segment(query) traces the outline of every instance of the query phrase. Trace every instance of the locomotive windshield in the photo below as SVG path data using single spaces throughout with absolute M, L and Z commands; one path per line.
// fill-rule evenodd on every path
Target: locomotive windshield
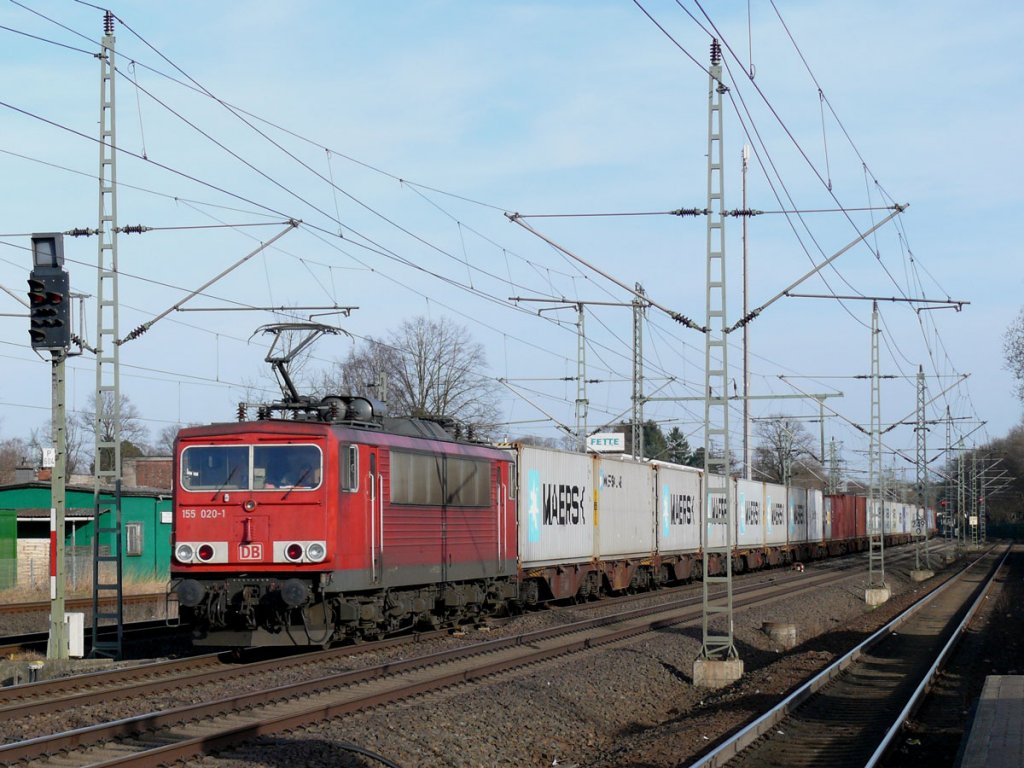
M 322 453 L 316 445 L 257 445 L 253 446 L 189 446 L 182 452 L 181 467 L 181 482 L 184 489 L 193 491 L 220 490 L 311 489 L 320 486 L 322 471 Z
M 254 489 L 297 488 L 312 488 L 320 485 L 321 473 L 321 458 L 320 451 L 316 446 L 306 445 L 260 446 L 253 446 L 253 467 Z
M 249 448 L 240 446 L 194 446 L 185 449 L 182 456 L 181 479 L 183 487 L 189 490 L 232 490 L 247 489 L 249 484 Z

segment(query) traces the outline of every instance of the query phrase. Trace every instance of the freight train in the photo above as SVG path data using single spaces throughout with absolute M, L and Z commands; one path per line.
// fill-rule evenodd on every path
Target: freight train
M 288 418 L 273 418 L 262 409 L 257 420 L 182 429 L 176 442 L 171 591 L 177 596 L 181 618 L 192 625 L 196 646 L 322 646 L 420 627 L 442 627 L 552 601 L 593 599 L 603 594 L 650 589 L 703 576 L 703 545 L 724 546 L 728 531 L 722 501 L 705 495 L 703 471 L 660 461 L 636 462 L 630 458 L 572 453 L 527 445 L 489 446 L 458 440 L 433 421 L 383 417 L 380 403 L 361 397 L 335 397 Z M 822 491 L 733 479 L 732 567 L 737 572 L 845 554 L 867 548 L 867 503 L 861 496 L 823 496 Z M 905 543 L 918 532 L 934 532 L 935 512 L 885 501 L 883 530 L 887 545 Z M 704 504 L 722 510 L 704 529 Z M 722 573 L 726 562 L 711 557 L 708 570 Z

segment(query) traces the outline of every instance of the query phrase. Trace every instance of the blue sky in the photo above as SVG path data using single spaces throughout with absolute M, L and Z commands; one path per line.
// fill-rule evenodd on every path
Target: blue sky
M 360 307 L 340 324 L 357 337 L 384 335 L 403 319 L 425 314 L 454 318 L 484 345 L 494 376 L 525 380 L 505 403 L 508 436 L 561 434 L 542 412 L 574 425 L 575 383 L 576 347 L 573 312 L 537 314 L 508 306 L 507 297 L 525 295 L 628 302 L 628 294 L 507 220 L 504 211 L 528 214 L 662 211 L 706 205 L 707 73 L 708 48 L 710 23 L 693 0 L 625 2 L 203 3 L 116 2 L 118 63 L 119 222 L 160 227 L 276 222 L 289 215 L 306 223 L 210 289 L 194 306 L 340 304 Z M 1021 307 L 1021 267 L 1013 223 L 1020 210 L 1021 36 L 1024 12 L 1016 3 L 986 3 L 983 13 L 955 2 L 774 2 L 701 2 L 724 43 L 730 96 L 725 107 L 726 208 L 740 208 L 740 151 L 745 142 L 756 148 L 748 177 L 749 206 L 765 211 L 829 209 L 796 217 L 765 213 L 750 222 L 750 304 L 763 303 L 886 214 L 858 209 L 910 202 L 908 210 L 797 292 L 952 298 L 969 306 L 917 313 L 904 303 L 882 303 L 882 370 L 882 421 L 907 420 L 915 409 L 914 373 L 924 364 L 932 396 L 969 372 L 968 382 L 936 400 L 929 413 L 988 421 L 970 440 L 1001 436 L 1021 419 L 1002 357 L 1002 334 Z M 100 11 L 69 0 L 0 4 L 0 25 L 87 51 L 82 53 L 0 29 L 0 197 L 0 284 L 21 293 L 30 266 L 23 233 L 96 226 L 97 143 L 24 114 L 28 112 L 94 138 L 98 119 Z M 122 348 L 122 387 L 155 432 L 169 423 L 227 420 L 254 381 L 269 387 L 261 344 L 248 338 L 271 314 L 177 312 Z M 870 399 L 863 376 L 870 373 L 870 302 L 784 298 L 751 324 L 752 390 L 756 394 L 842 391 L 826 433 L 843 442 L 846 460 L 861 463 Z M 704 314 L 704 221 L 655 216 L 529 220 L 532 226 L 625 284 L 641 283 L 654 300 L 702 322 Z M 279 226 L 233 230 L 175 230 L 120 237 L 122 334 L 165 309 L 279 230 Z M 0 317 L 0 438 L 24 436 L 49 418 L 48 366 L 28 349 L 25 318 Z M 587 314 L 591 428 L 629 409 L 631 317 L 626 308 L 594 307 Z M 645 330 L 648 390 L 691 397 L 703 387 L 703 338 L 652 309 Z M 650 404 L 646 414 L 700 442 L 702 408 L 691 402 Z M 84 239 L 65 242 L 74 288 L 95 294 L 96 242 Z M 729 220 L 729 316 L 741 316 L 740 226 Z M 83 356 L 69 366 L 69 407 L 85 408 L 94 382 L 92 360 Z M 219 98 L 277 126 L 250 119 L 281 147 L 274 146 L 220 104 L 153 71 L 186 79 L 174 66 Z M 813 415 L 817 406 L 788 400 L 756 402 L 753 414 Z M 319 365 L 347 354 L 353 342 L 338 336 L 317 347 Z M 887 435 L 887 445 L 913 453 L 914 431 L 904 426 Z M 94 339 L 95 308 L 86 305 L 86 334 Z M 729 367 L 740 377 L 739 347 L 732 347 Z M 23 309 L 0 293 L 1 313 Z M 941 446 L 945 430 L 934 427 L 928 445 Z M 196 131 L 196 127 L 230 149 L 240 161 Z

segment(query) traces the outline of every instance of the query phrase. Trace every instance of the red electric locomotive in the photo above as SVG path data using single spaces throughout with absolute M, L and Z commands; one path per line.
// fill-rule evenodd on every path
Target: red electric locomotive
M 456 440 L 435 422 L 384 417 L 381 404 L 365 397 L 288 398 L 260 409 L 258 420 L 182 429 L 176 442 L 172 574 L 182 619 L 192 624 L 196 645 L 243 647 L 275 645 L 325 645 L 342 640 L 371 637 L 417 625 L 440 626 L 498 610 L 516 598 L 516 524 L 514 462 L 506 451 Z M 282 410 L 289 418 L 270 418 L 274 410 Z

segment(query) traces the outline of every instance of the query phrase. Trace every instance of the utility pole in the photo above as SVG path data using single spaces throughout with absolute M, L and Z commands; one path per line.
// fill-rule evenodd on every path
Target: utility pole
M 577 309 L 577 374 L 575 378 L 577 382 L 576 413 L 576 428 L 575 433 L 576 447 L 579 452 L 586 452 L 588 406 L 585 351 L 586 343 L 584 320 L 585 305 L 621 306 L 634 308 L 634 333 L 636 326 L 636 300 L 632 303 L 597 301 L 576 301 L 565 298 L 553 299 L 546 299 L 522 297 L 509 297 L 509 301 L 547 303 L 564 305 L 539 309 L 538 314 L 547 310 L 573 308 Z M 636 360 L 637 352 L 634 350 L 634 373 L 637 365 Z M 638 385 L 634 380 L 634 394 Z
M 728 352 L 726 299 L 723 124 L 722 99 L 727 89 L 722 80 L 721 48 L 717 39 L 712 41 L 710 57 L 707 162 L 705 366 L 704 489 L 705 506 L 703 526 L 702 647 L 693 667 L 693 683 L 698 686 L 717 687 L 730 684 L 743 676 L 743 666 L 734 643 L 732 548 L 735 526 L 730 462 Z M 715 444 L 721 447 L 720 457 L 715 454 Z M 712 565 L 717 572 L 712 576 Z
M 864 599 L 871 608 L 889 600 L 890 591 L 885 581 L 884 558 L 884 541 L 885 529 L 884 498 L 882 490 L 880 381 L 879 346 L 879 317 L 877 301 L 873 301 L 871 336 L 871 424 L 869 458 L 868 532 L 869 536 L 869 580 Z
M 32 348 L 37 351 L 49 351 L 51 359 L 51 390 L 52 394 L 51 429 L 55 455 L 51 478 L 50 551 L 50 625 L 47 649 L 47 659 L 66 660 L 70 656 L 65 611 L 65 534 L 66 458 L 65 367 L 71 337 L 70 316 L 70 293 L 68 273 L 64 270 L 63 235 L 57 232 L 31 235 L 32 268 L 29 280 L 30 338 Z
M 117 207 L 114 18 L 108 10 L 104 17 L 104 32 L 99 59 L 101 66 L 98 232 L 96 379 L 94 429 L 94 490 L 92 655 L 119 659 L 122 653 L 123 639 L 122 538 L 121 500 L 121 401 L 119 381 Z M 101 499 L 105 482 L 114 489 L 112 505 L 105 509 Z M 116 627 L 114 638 L 101 637 L 100 626 L 109 627 L 112 622 Z M 104 409 L 109 409 L 108 417 L 112 424 L 111 434 L 106 434 L 102 418 Z M 112 597 L 114 601 L 113 609 L 103 604 Z M 101 544 L 101 538 L 109 542 L 106 553 Z

